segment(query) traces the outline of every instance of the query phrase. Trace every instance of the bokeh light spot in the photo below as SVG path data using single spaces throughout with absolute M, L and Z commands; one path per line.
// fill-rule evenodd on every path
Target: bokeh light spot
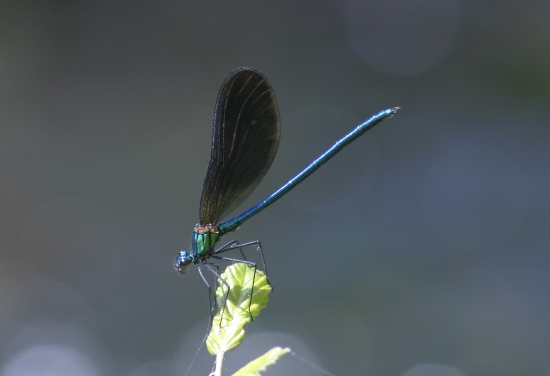
M 399 75 L 415 75 L 421 73 L 441 61 L 453 47 L 456 32 L 458 16 L 458 8 L 453 0 L 438 1 L 434 0 L 407 0 L 373 1 L 351 0 L 348 4 L 346 15 L 346 24 L 349 43 L 369 67 L 387 73 Z
M 422 364 L 416 366 L 410 370 L 406 372 L 403 376 L 466 376 L 460 370 L 455 367 L 438 364 Z
M 91 363 L 86 357 L 75 350 L 59 346 L 43 345 L 26 349 L 15 356 L 5 367 L 2 372 L 1 376 L 93 376 L 98 375 Z

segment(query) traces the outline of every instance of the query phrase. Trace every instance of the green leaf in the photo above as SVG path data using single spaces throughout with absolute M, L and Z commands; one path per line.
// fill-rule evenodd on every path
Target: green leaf
M 208 351 L 213 355 L 222 352 L 226 352 L 238 346 L 244 337 L 245 333 L 243 326 L 259 315 L 261 309 L 266 306 L 271 288 L 264 273 L 252 266 L 244 263 L 236 263 L 227 267 L 225 271 L 221 276 L 230 287 L 229 294 L 227 294 L 227 286 L 219 280 L 216 292 L 218 311 L 212 322 L 212 328 L 206 343 Z
M 274 347 L 263 355 L 256 359 L 250 362 L 245 366 L 231 376 L 260 376 L 260 371 L 264 371 L 267 367 L 273 364 L 282 356 L 291 351 L 291 349 L 289 348 Z

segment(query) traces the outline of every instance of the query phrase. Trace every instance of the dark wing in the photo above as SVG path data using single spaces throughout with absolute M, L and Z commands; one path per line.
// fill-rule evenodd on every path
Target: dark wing
M 205 176 L 200 204 L 199 224 L 214 224 L 237 207 L 248 197 L 261 181 L 267 172 L 276 154 L 280 137 L 280 119 L 274 92 L 266 78 L 258 71 L 252 68 L 244 67 L 235 70 L 226 78 L 219 91 L 215 109 L 212 141 L 211 158 Z

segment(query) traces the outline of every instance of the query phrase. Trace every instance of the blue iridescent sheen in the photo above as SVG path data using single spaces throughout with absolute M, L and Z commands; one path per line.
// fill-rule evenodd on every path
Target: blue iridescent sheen
M 272 194 L 245 212 L 218 225 L 219 219 L 228 214 L 247 198 L 265 176 L 275 156 L 279 144 L 280 130 L 279 114 L 274 92 L 264 75 L 252 68 L 246 67 L 237 69 L 228 76 L 221 87 L 216 104 L 212 140 L 211 159 L 206 172 L 200 204 L 199 221 L 193 232 L 192 249 L 188 251 L 181 251 L 177 257 L 174 266 L 181 274 L 185 273 L 193 263 L 198 266 L 204 265 L 211 271 L 217 275 L 207 260 L 211 258 L 228 259 L 218 254 L 247 245 L 256 244 L 261 253 L 261 248 L 258 241 L 243 244 L 233 241 L 215 251 L 215 245 L 224 234 L 234 231 L 247 220 L 272 204 L 295 187 L 346 146 L 380 122 L 391 117 L 397 113 L 398 107 L 384 110 L 371 117 L 337 142 L 302 171 Z

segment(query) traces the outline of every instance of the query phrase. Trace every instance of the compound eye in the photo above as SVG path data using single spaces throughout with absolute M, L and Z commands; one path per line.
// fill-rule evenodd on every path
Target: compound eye
M 188 271 L 192 263 L 192 261 L 187 251 L 182 251 L 175 260 L 174 267 L 180 274 L 183 274 Z

